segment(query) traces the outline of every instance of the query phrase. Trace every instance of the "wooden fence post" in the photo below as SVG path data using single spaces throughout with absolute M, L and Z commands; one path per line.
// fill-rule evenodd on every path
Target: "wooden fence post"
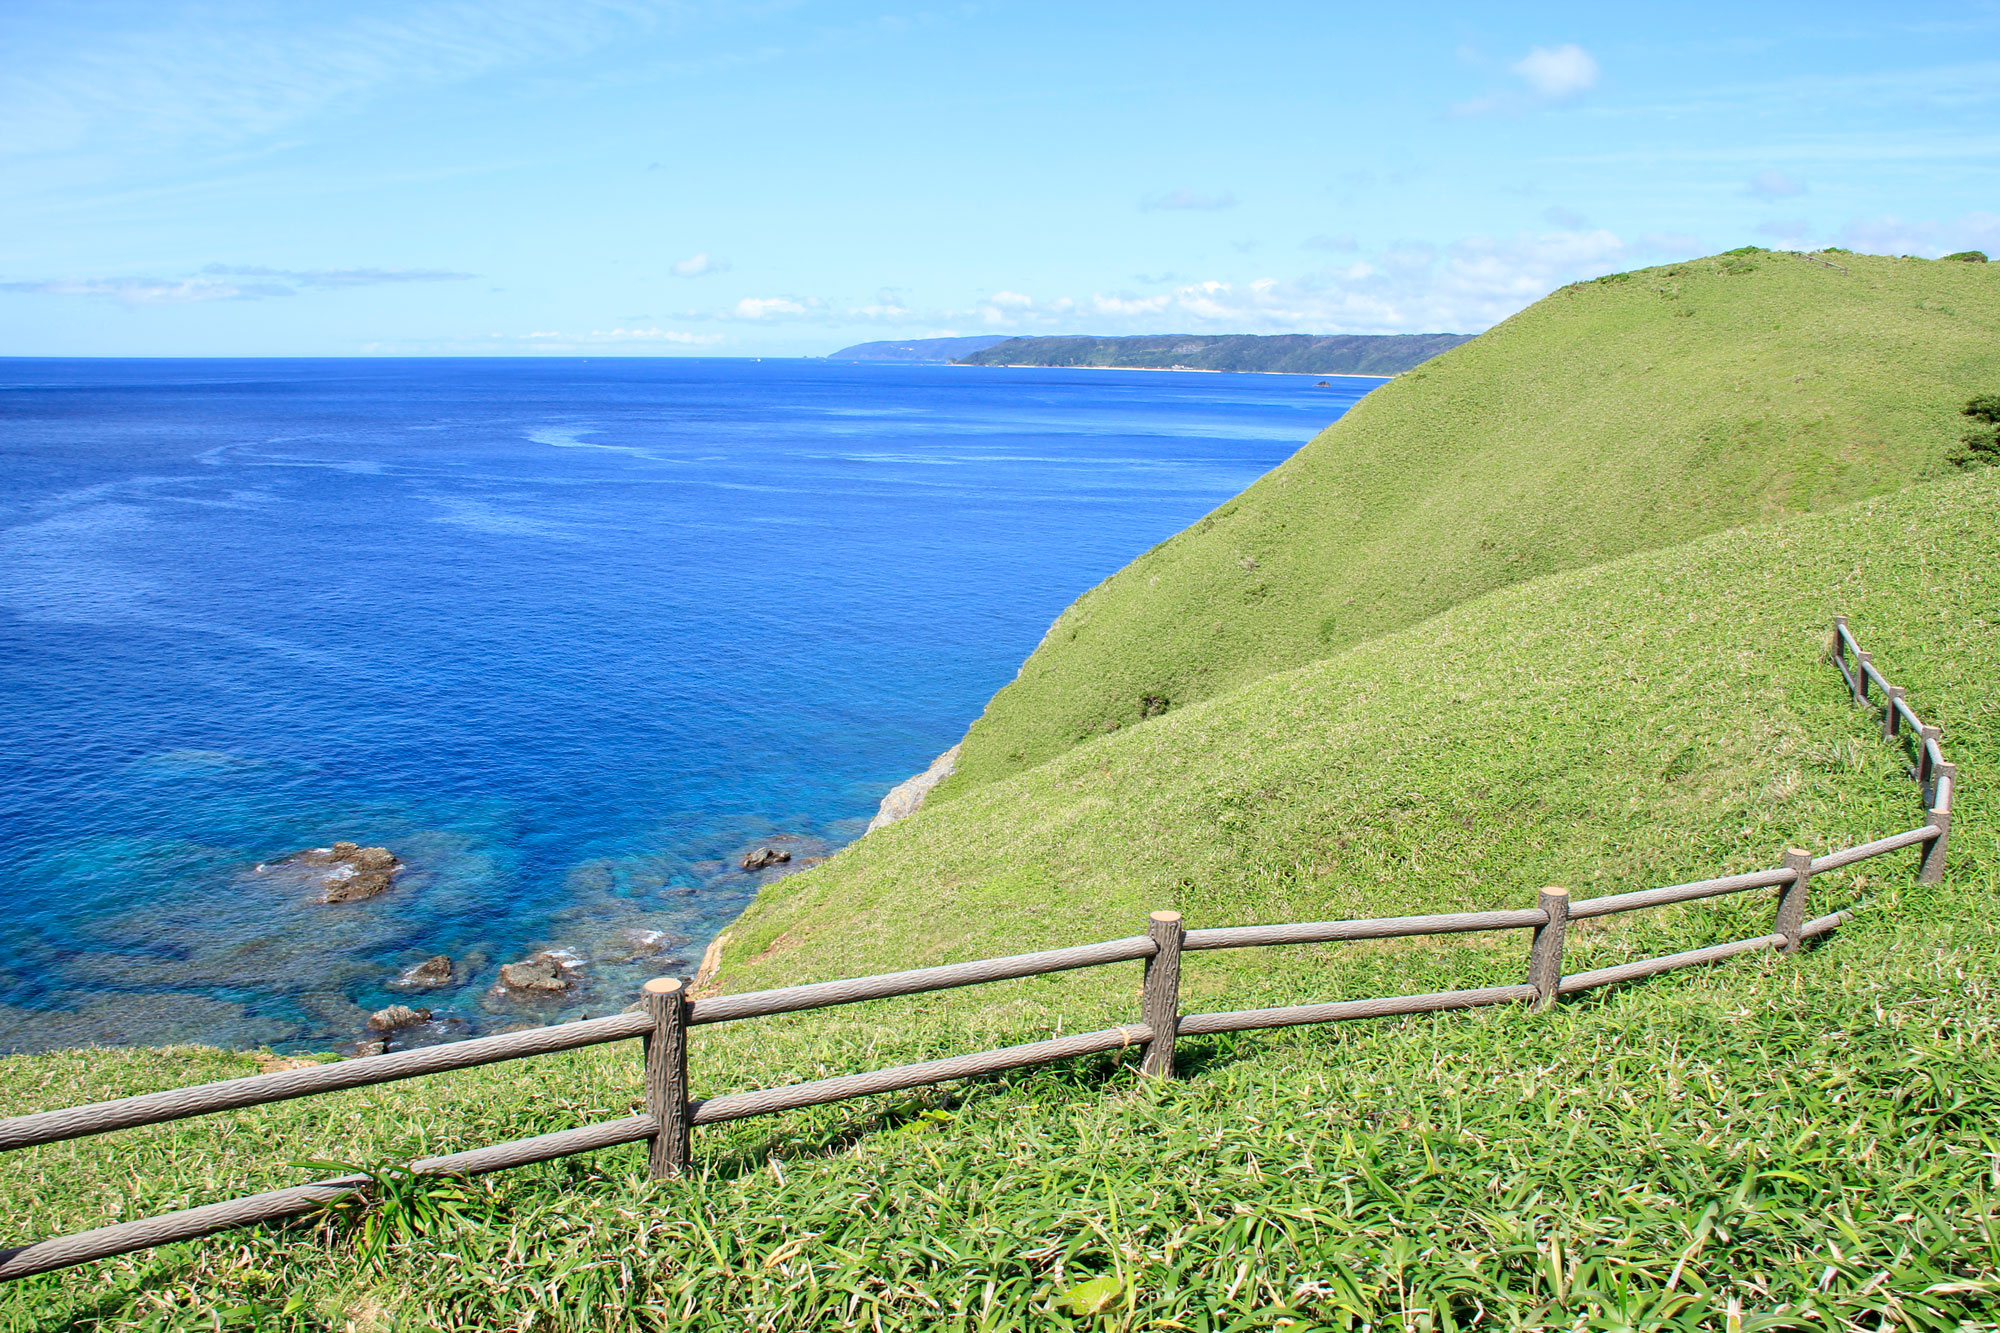
M 1900 734 L 1900 713 L 1896 705 L 1906 697 L 1905 687 L 1900 686 L 1889 686 L 1882 724 L 1882 738 L 1891 739 Z
M 1796 953 L 1802 944 L 1798 934 L 1804 922 L 1811 875 L 1811 857 L 1808 852 L 1796 848 L 1786 850 L 1784 865 L 1795 872 L 1795 879 L 1779 887 L 1774 932 L 1784 938 L 1782 952 Z
M 1569 890 L 1559 886 L 1548 886 L 1540 891 L 1538 906 L 1549 915 L 1547 923 L 1534 929 L 1527 982 L 1538 990 L 1533 1005 L 1536 1010 L 1547 1009 L 1556 1001 L 1562 976 L 1564 944 L 1569 913 Z
M 1938 834 L 1920 845 L 1924 848 L 1919 875 L 1919 883 L 1939 883 L 1943 880 L 1950 828 L 1950 812 L 1948 808 L 1934 809 L 1928 811 L 1928 822 L 1938 828 Z
M 1929 742 L 1941 742 L 1941 729 L 1932 724 L 1922 724 L 1917 739 L 1917 759 L 1914 777 L 1919 786 L 1927 790 L 1931 784 L 1932 772 Z
M 646 1111 L 658 1127 L 652 1140 L 649 1164 L 650 1177 L 657 1180 L 683 1174 L 691 1163 L 691 1143 L 686 1074 L 686 997 L 684 985 L 678 978 L 660 977 L 644 983 L 642 1000 L 654 1026 L 645 1038 Z
M 1872 653 L 1865 651 L 1855 653 L 1855 697 L 1858 703 L 1865 704 L 1869 702 L 1869 682 L 1868 668 L 1872 663 Z
M 1181 913 L 1173 911 L 1158 911 L 1150 914 L 1147 934 L 1158 946 L 1158 951 L 1146 959 L 1142 995 L 1142 1020 L 1152 1031 L 1142 1065 L 1142 1075 L 1171 1079 L 1174 1073 L 1175 1046 L 1179 1021 L 1178 991 L 1183 930 Z

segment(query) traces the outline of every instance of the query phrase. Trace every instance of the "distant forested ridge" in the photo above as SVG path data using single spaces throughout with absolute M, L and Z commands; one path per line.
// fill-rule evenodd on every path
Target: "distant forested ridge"
M 997 335 L 966 336 L 894 341 L 880 341 L 857 344 L 829 354 L 827 359 L 847 361 L 875 361 L 944 363 L 1005 341 L 1005 337 Z
M 960 356 L 955 364 L 1138 368 L 1394 376 L 1469 340 L 1471 335 L 1438 333 L 1397 335 L 1168 335 L 1129 337 L 1019 337 Z

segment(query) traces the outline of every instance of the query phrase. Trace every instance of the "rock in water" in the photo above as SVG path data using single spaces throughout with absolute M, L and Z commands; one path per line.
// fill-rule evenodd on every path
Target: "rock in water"
M 565 950 L 545 950 L 534 954 L 522 961 L 503 965 L 500 970 L 500 978 L 494 989 L 496 993 L 516 995 L 550 994 L 566 991 L 573 985 L 583 960 Z
M 739 864 L 744 871 L 756 871 L 775 865 L 787 863 L 791 860 L 791 853 L 780 848 L 765 846 L 751 851 L 742 858 Z
M 435 989 L 451 985 L 454 979 L 452 959 L 445 955 L 436 955 L 407 969 L 389 984 L 390 988 L 402 990 Z
M 350 841 L 340 841 L 327 848 L 310 848 L 271 864 L 271 870 L 305 869 L 309 878 L 319 889 L 323 903 L 341 903 L 361 900 L 378 895 L 389 887 L 393 879 L 405 866 L 385 847 L 362 847 Z
M 657 956 L 689 941 L 686 936 L 658 929 L 627 928 L 602 946 L 593 949 L 592 954 L 602 962 L 620 964 Z
M 961 745 L 955 745 L 935 759 L 925 771 L 892 788 L 882 801 L 877 813 L 870 822 L 865 832 L 869 833 L 914 814 L 934 787 L 953 772 L 961 749 Z
M 368 1028 L 375 1032 L 388 1033 L 429 1021 L 432 1015 L 430 1009 L 414 1009 L 400 1004 L 389 1006 L 370 1015 L 367 1021 Z

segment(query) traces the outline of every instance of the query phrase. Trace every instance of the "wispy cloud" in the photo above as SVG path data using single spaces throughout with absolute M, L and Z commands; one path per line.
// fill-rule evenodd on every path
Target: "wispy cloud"
M 202 274 L 212 276 L 262 278 L 284 282 L 307 288 L 341 288 L 387 284 L 444 282 L 468 280 L 478 275 L 448 270 L 364 267 L 331 269 L 280 269 L 257 266 L 239 266 L 211 264 L 203 267 Z
M 747 298 L 740 299 L 730 311 L 734 318 L 759 321 L 785 317 L 802 316 L 814 313 L 823 306 L 816 298 L 779 297 Z
M 1747 183 L 1743 192 L 1752 197 L 1769 200 L 1793 197 L 1806 193 L 1808 188 L 1806 184 L 1777 169 L 1765 169 L 1754 174 Z
M 654 327 L 628 328 L 623 327 L 578 333 L 549 330 L 534 331 L 520 336 L 521 341 L 542 345 L 547 350 L 579 346 L 656 343 L 691 346 L 716 344 L 724 341 L 724 335 L 717 333 L 700 334 Z
M 282 283 L 243 283 L 207 278 L 166 279 L 143 277 L 77 278 L 0 282 L 0 292 L 109 299 L 125 306 L 191 304 L 205 301 L 254 299 L 294 295 L 297 289 Z
M 177 278 L 142 276 L 80 277 L 0 282 L 0 292 L 107 299 L 127 306 L 188 304 L 221 300 L 253 300 L 294 296 L 309 290 L 333 290 L 387 284 L 468 280 L 476 275 L 443 270 L 366 268 L 296 270 L 211 264 L 195 275 Z
M 1796 242 L 1811 232 L 1811 224 L 1808 219 L 1801 217 L 1768 220 L 1759 224 L 1756 229 L 1760 234 L 1790 242 Z
M 80 41 L 58 32 L 41 49 L 17 50 L 0 82 L 0 152 L 58 151 L 105 141 L 228 140 L 276 132 L 327 107 L 356 103 L 380 93 L 447 84 L 508 68 L 578 55 L 671 18 L 671 10 L 634 0 L 495 0 L 475 5 L 456 0 L 428 0 L 399 7 L 347 7 L 317 21 L 296 22 L 288 9 L 160 6 L 146 12 L 152 22 Z
M 2000 214 L 1981 211 L 1948 221 L 1908 220 L 1893 216 L 1854 220 L 1839 230 L 1841 244 L 1868 253 L 1934 255 L 1966 249 L 2000 250 Z
M 692 278 L 725 272 L 731 267 L 727 261 L 715 257 L 706 252 L 701 252 L 676 262 L 670 267 L 675 276 L 683 278 Z
M 1451 109 L 1457 115 L 1478 115 L 1495 112 L 1520 111 L 1570 100 L 1596 85 L 1600 75 L 1598 63 L 1591 54 L 1575 42 L 1551 47 L 1534 46 L 1524 57 L 1508 66 L 1508 70 L 1526 85 L 1525 90 L 1506 90 L 1458 104 Z
M 1234 207 L 1238 201 L 1230 191 L 1211 192 L 1189 187 L 1180 187 L 1143 198 L 1140 205 L 1141 211 L 1219 211 Z
M 1524 58 L 1510 66 L 1510 71 L 1521 77 L 1535 93 L 1545 98 L 1558 99 L 1571 97 L 1594 86 L 1598 82 L 1599 68 L 1594 58 L 1579 45 L 1571 43 L 1555 47 L 1535 47 Z
M 996 331 L 1099 331 L 1153 332 L 1188 329 L 1253 332 L 1367 333 L 1483 330 L 1565 283 L 1653 253 L 1650 244 L 1633 245 L 1607 230 L 1523 234 L 1504 238 L 1470 237 L 1449 246 L 1409 245 L 1374 257 L 1289 278 L 1264 278 L 1250 282 L 1202 281 L 1151 294 L 1113 293 L 1039 299 L 1014 291 L 998 292 L 969 311 L 940 312 L 939 322 L 970 320 Z

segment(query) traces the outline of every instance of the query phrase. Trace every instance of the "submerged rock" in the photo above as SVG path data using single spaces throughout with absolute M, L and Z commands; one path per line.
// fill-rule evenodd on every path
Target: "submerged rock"
M 880 828 L 907 818 L 919 809 L 930 791 L 940 782 L 954 772 L 961 746 L 955 745 L 935 759 L 925 771 L 892 788 L 884 798 L 865 832 L 870 834 Z
M 435 989 L 450 986 L 454 980 L 453 962 L 448 955 L 436 955 L 407 969 L 395 979 L 388 983 L 391 989 L 404 990 Z
M 593 954 L 601 961 L 615 964 L 632 962 L 645 958 L 652 958 L 688 943 L 687 936 L 664 930 L 639 928 L 628 928 L 621 931 Z

